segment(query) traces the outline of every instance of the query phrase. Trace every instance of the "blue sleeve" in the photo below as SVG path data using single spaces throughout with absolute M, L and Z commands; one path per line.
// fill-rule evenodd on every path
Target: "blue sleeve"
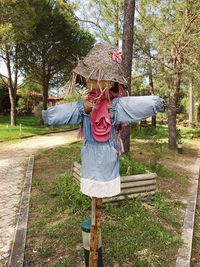
M 78 124 L 82 121 L 83 101 L 77 101 L 79 102 L 74 102 L 66 103 L 54 106 L 42 111 L 42 115 L 44 123 L 50 125 L 54 125 L 73 124 Z
M 129 123 L 142 120 L 149 117 L 154 116 L 159 112 L 164 112 L 164 100 L 158 96 L 137 96 L 135 97 L 122 97 L 117 101 L 115 115 L 115 123 L 119 124 L 120 123 Z

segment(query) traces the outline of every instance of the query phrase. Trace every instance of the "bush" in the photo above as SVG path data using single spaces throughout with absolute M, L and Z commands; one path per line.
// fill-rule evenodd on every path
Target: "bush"
M 41 117 L 41 115 L 43 107 L 42 103 L 38 103 L 40 104 L 35 105 L 33 109 L 33 114 L 37 117 Z
M 147 168 L 141 163 L 134 160 L 129 156 L 127 156 L 123 155 L 120 160 L 120 174 L 123 175 L 132 175 L 145 173 L 147 170 Z
M 79 94 L 75 93 L 72 94 L 67 96 L 66 96 L 63 102 L 73 102 L 83 99 L 83 96 Z
M 21 115 L 27 114 L 28 110 L 27 112 L 26 104 L 25 100 L 22 98 L 21 97 L 18 101 L 17 110 L 17 112 L 20 116 Z

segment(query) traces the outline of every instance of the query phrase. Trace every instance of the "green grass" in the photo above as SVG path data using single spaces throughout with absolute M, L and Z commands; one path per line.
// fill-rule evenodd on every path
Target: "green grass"
M 188 187 L 190 183 L 189 182 L 188 178 L 185 176 L 183 176 L 179 174 L 173 170 L 171 170 L 164 166 L 160 164 L 154 164 L 156 165 L 151 165 L 150 168 L 151 171 L 156 173 L 159 177 L 165 177 L 169 179 L 169 180 L 173 180 L 178 182 L 179 183 L 183 185 L 188 185 Z
M 21 138 L 31 136 L 49 133 L 63 130 L 68 129 L 74 128 L 74 126 L 73 125 L 69 125 L 53 127 L 42 127 L 40 124 L 40 120 L 38 117 L 32 116 L 26 116 L 18 117 L 17 120 L 17 125 L 15 126 L 10 126 L 10 117 L 8 116 L 4 116 L 0 115 L 0 141 L 7 141 Z M 22 132 L 20 136 L 20 123 L 22 127 Z
M 133 159 L 133 157 L 129 156 L 131 155 L 127 156 L 123 155 L 120 159 L 120 175 L 124 176 L 128 175 L 139 174 L 145 173 L 148 169 L 145 165 Z
M 79 186 L 74 180 L 70 173 L 70 166 L 74 160 L 80 160 L 80 150 L 81 142 L 74 144 L 44 151 L 36 159 L 31 198 L 30 218 L 29 223 L 28 239 L 26 247 L 26 261 L 33 261 L 32 266 L 69 266 L 80 267 L 84 259 L 80 225 L 82 221 L 91 217 L 91 200 L 80 192 Z M 159 191 L 155 196 L 150 203 L 142 203 L 139 198 L 135 200 L 126 200 L 117 204 L 105 204 L 102 211 L 102 227 L 103 255 L 105 267 L 117 265 L 121 267 L 126 266 L 142 267 L 153 266 L 157 267 L 162 266 L 168 267 L 173 265 L 176 253 L 181 244 L 180 236 L 184 206 L 179 202 L 173 200 L 170 192 L 165 192 Z M 129 174 L 133 171 L 140 173 L 150 167 L 138 161 L 132 162 L 131 157 L 124 157 L 121 159 L 122 169 L 122 173 Z M 162 166 L 156 169 L 159 175 L 167 175 L 170 180 L 167 180 L 169 184 L 173 181 L 180 187 L 184 186 L 181 182 L 181 176 L 175 172 L 169 171 Z
M 163 126 L 157 125 L 157 127 L 150 126 L 146 128 L 140 128 L 138 123 L 133 123 L 131 127 L 131 138 L 144 139 L 151 139 L 149 140 L 156 139 L 164 139 L 168 138 L 168 130 L 167 126 Z
M 156 198 L 151 204 L 151 208 L 147 205 L 145 206 L 139 201 L 121 203 L 119 206 L 112 205 L 108 205 L 105 210 L 103 226 L 103 238 L 105 241 L 105 245 L 108 249 L 106 252 L 106 259 L 108 263 L 108 266 L 114 266 L 115 260 L 121 267 L 126 261 L 133 264 L 129 266 L 139 266 L 143 267 L 150 266 L 168 266 L 172 253 L 172 249 L 176 249 L 181 243 L 177 230 L 173 232 L 164 227 L 164 222 L 171 226 L 171 220 L 162 218 L 160 213 L 167 213 L 169 217 L 173 212 L 174 207 L 167 205 L 167 208 L 160 210 L 160 206 L 155 204 L 159 201 Z M 165 202 L 169 201 L 165 196 Z M 167 257 L 169 261 L 167 262 Z
M 157 125 L 157 127 L 150 126 L 146 128 L 140 128 L 138 123 L 134 123 L 131 127 L 131 138 L 144 139 L 154 140 L 155 139 L 157 140 L 162 139 L 166 139 L 167 141 L 168 135 L 168 127 L 166 126 Z M 178 126 L 177 124 L 177 128 L 180 129 L 181 137 L 182 135 L 183 139 L 190 139 L 192 133 L 192 137 L 195 138 L 200 137 L 200 127 L 188 127 Z
M 157 163 L 155 159 L 149 164 L 149 162 L 147 163 L 143 163 L 139 161 L 135 160 L 133 155 L 129 155 L 127 156 L 123 155 L 120 159 L 120 174 L 121 176 L 132 175 L 142 174 L 148 172 L 152 172 L 156 173 L 159 177 L 165 177 L 172 180 L 176 181 L 181 184 L 185 185 L 189 185 L 189 182 L 186 176 L 179 175 L 178 173 L 173 170 L 170 170 L 166 167 L 158 163 Z M 160 155 L 156 147 L 154 147 L 155 153 L 160 159 Z
M 104 254 L 104 258 L 107 266 L 113 266 L 117 263 L 121 266 L 126 262 L 133 263 L 129 266 L 145 267 L 151 264 L 154 266 L 167 266 L 173 254 L 174 249 L 177 249 L 181 244 L 180 237 L 178 233 L 181 226 L 180 222 L 176 224 L 173 219 L 180 220 L 180 215 L 174 218 L 174 213 L 177 209 L 177 205 L 169 200 L 165 195 L 157 195 L 152 202 L 149 209 L 144 206 L 140 200 L 132 201 L 125 201 L 117 205 L 108 204 L 104 207 L 102 217 L 102 234 Z M 72 177 L 68 174 L 59 176 L 52 187 L 46 190 L 47 198 L 42 197 L 36 200 L 44 203 L 39 205 L 34 209 L 37 214 L 37 221 L 35 225 L 36 230 L 32 232 L 32 237 L 43 239 L 42 246 L 36 249 L 38 252 L 34 255 L 29 251 L 26 256 L 34 261 L 36 267 L 39 262 L 45 264 L 49 258 L 55 258 L 57 247 L 64 246 L 61 248 L 62 254 L 68 253 L 67 259 L 62 260 L 63 266 L 81 266 L 75 265 L 76 259 L 80 263 L 83 259 L 83 255 L 81 250 L 76 250 L 77 244 L 81 243 L 81 234 L 80 225 L 83 220 L 90 217 L 90 199 L 80 193 L 78 185 L 74 182 Z M 59 257 L 58 257 L 51 266 L 59 266 Z M 165 224 L 169 225 L 173 230 L 168 229 Z M 44 194 L 44 188 L 41 193 Z
M 200 137 L 200 127 L 177 127 L 180 128 L 181 132 L 181 136 L 182 134 L 183 138 L 188 139 L 192 138 L 191 137 L 191 133 L 193 138 L 197 138 Z

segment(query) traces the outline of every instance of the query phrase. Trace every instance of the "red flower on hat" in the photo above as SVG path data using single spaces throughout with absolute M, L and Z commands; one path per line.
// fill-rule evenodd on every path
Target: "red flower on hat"
M 122 52 L 118 50 L 114 50 L 110 53 L 112 53 L 112 60 L 118 63 L 121 63 L 122 61 Z

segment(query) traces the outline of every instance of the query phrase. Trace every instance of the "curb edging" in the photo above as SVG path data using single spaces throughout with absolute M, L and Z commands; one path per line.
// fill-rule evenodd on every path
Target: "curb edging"
M 10 254 L 9 262 L 8 266 L 11 267 L 23 267 L 24 257 L 25 248 L 26 240 L 27 228 L 29 209 L 29 203 L 31 188 L 33 171 L 34 163 L 34 155 L 30 155 L 28 161 L 28 163 L 25 177 L 23 190 L 21 200 L 20 207 L 18 215 L 18 219 L 15 231 L 15 235 L 13 243 Z
M 191 187 L 190 188 L 190 197 L 188 198 L 186 211 L 185 212 L 184 221 L 181 238 L 184 243 L 184 246 L 179 249 L 175 267 L 190 267 L 192 249 L 192 245 L 194 229 L 195 217 L 197 199 L 200 175 L 200 149 L 199 147 L 198 153 L 198 157 L 196 161 L 195 166 L 197 168 L 196 172 L 197 172 L 193 178 Z

